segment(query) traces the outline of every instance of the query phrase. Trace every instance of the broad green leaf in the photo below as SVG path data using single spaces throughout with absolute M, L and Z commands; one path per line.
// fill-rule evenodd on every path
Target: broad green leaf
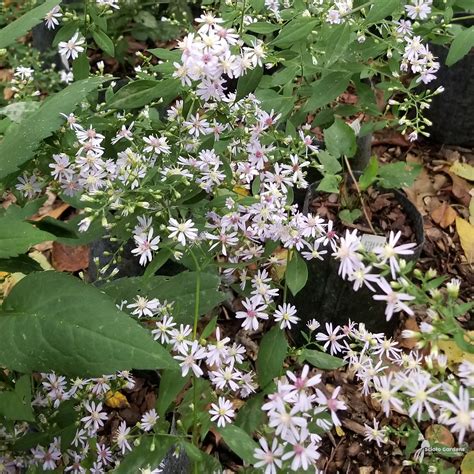
M 345 365 L 345 361 L 341 359 L 317 350 L 303 349 L 301 355 L 301 359 L 306 361 L 315 367 L 320 369 L 327 370 L 334 370 L 341 367 Z
M 31 383 L 29 375 L 24 375 L 16 381 L 15 388 L 13 391 L 0 391 L 0 416 L 4 417 L 8 420 L 34 421 L 34 415 L 31 403 Z
M 179 370 L 163 370 L 161 375 L 157 402 L 156 407 L 158 414 L 162 417 L 165 415 L 168 409 L 179 393 L 184 387 L 189 380 L 189 376 L 185 377 L 182 377 L 180 368 Z
M 356 149 L 356 137 L 353 129 L 341 119 L 336 119 L 331 127 L 330 127 L 324 131 L 324 137 L 327 150 L 334 156 L 338 158 L 344 155 L 348 157 L 354 156 Z
M 378 159 L 374 156 L 371 157 L 368 165 L 359 179 L 359 186 L 362 191 L 366 190 L 374 183 L 376 179 L 379 166 L 378 165 Z
M 396 10 L 400 7 L 400 0 L 374 0 L 373 4 L 368 13 L 365 22 L 367 24 L 375 23 L 385 18 L 390 15 Z
M 456 35 L 450 47 L 446 61 L 446 66 L 451 66 L 457 62 L 470 52 L 474 45 L 474 26 L 463 30 Z
M 42 269 L 38 262 L 25 255 L 19 255 L 21 256 L 5 259 L 0 259 L 0 272 L 10 272 L 8 273 L 20 272 L 26 274 L 36 271 L 41 271 Z M 0 220 L 1 223 L 1 217 Z
M 292 46 L 298 41 L 306 39 L 318 22 L 318 20 L 305 17 L 300 17 L 292 20 L 283 27 L 277 37 L 272 42 L 273 45 L 281 48 L 286 48 Z
M 254 23 L 250 23 L 250 24 L 246 26 L 246 29 L 253 32 L 261 34 L 268 34 L 278 30 L 281 28 L 281 25 L 278 25 L 267 22 L 256 22 Z
M 235 424 L 250 434 L 254 433 L 263 422 L 265 415 L 261 408 L 264 402 L 265 393 L 258 393 L 247 399 L 246 402 L 239 411 L 235 420 Z
M 120 461 L 120 464 L 112 471 L 116 474 L 125 474 L 138 473 L 147 468 L 151 471 L 157 468 L 165 457 L 167 453 L 171 448 L 180 438 L 168 435 L 155 435 L 153 436 L 142 436 L 140 440 L 140 444 L 136 447 Z
M 131 109 L 145 106 L 160 98 L 172 95 L 178 95 L 180 88 L 180 84 L 178 80 L 174 79 L 168 79 L 161 81 L 144 79 L 131 82 L 119 90 L 111 99 L 107 104 L 110 108 L 119 109 Z
M 150 298 L 157 298 L 162 301 L 174 302 L 172 314 L 177 322 L 188 323 L 193 322 L 196 291 L 196 284 L 197 272 L 183 272 L 175 276 L 171 277 L 162 276 L 122 278 L 103 286 L 102 290 L 113 297 L 117 303 L 124 299 L 131 300 L 138 295 L 146 296 Z M 218 290 L 220 280 L 218 276 L 210 273 L 201 273 L 200 280 L 199 314 L 203 315 L 214 308 L 225 299 L 226 295 Z
M 5 48 L 15 41 L 16 39 L 25 34 L 32 28 L 43 20 L 46 14 L 54 7 L 60 3 L 60 0 L 46 0 L 44 3 L 26 13 L 16 20 L 12 22 L 2 29 L 0 31 L 0 48 Z
M 274 326 L 270 331 L 265 334 L 261 341 L 256 364 L 257 374 L 259 383 L 262 388 L 272 381 L 276 377 L 280 375 L 287 352 L 288 344 L 283 330 L 280 329 L 279 326 Z
M 179 61 L 179 60 L 181 56 L 181 51 L 177 50 L 173 50 L 162 48 L 155 48 L 147 50 L 155 56 L 161 59 L 171 61 Z
M 70 376 L 97 376 L 121 370 L 135 369 L 172 369 L 177 367 L 176 363 L 162 346 L 153 339 L 148 331 L 123 312 L 119 311 L 111 299 L 92 286 L 85 284 L 75 277 L 59 273 L 50 271 L 29 274 L 15 286 L 4 302 L 0 316 L 0 332 L 3 336 L 0 352 L 0 365 L 18 371 L 27 373 L 33 371 L 47 372 L 53 371 Z
M 294 251 L 286 269 L 285 276 L 285 280 L 287 285 L 291 292 L 294 296 L 304 287 L 307 281 L 308 277 L 308 273 L 307 266 L 305 260 L 301 257 L 297 251 Z
M 75 59 L 72 64 L 73 75 L 75 80 L 81 80 L 89 78 L 90 69 L 90 65 L 87 54 L 88 53 L 84 52 Z
M 338 61 L 348 48 L 351 42 L 350 40 L 352 31 L 352 26 L 348 22 L 344 22 L 343 24 L 331 27 L 334 29 L 329 36 L 325 51 L 325 58 L 324 60 L 327 67 L 331 66 Z M 339 75 L 344 76 L 344 73 L 340 72 Z
M 144 275 L 145 278 L 152 276 L 171 258 L 172 254 L 171 250 L 167 248 L 161 248 L 154 256 L 152 261 L 146 268 Z
M 93 38 L 97 45 L 107 54 L 112 57 L 114 57 L 115 51 L 114 43 L 111 39 L 106 33 L 99 29 L 95 29 L 92 33 Z
M 273 109 L 276 113 L 281 113 L 283 117 L 285 116 L 293 110 L 296 98 L 291 95 L 284 95 L 278 94 L 275 90 L 271 89 L 258 89 L 255 94 L 258 99 L 262 102 L 263 109 L 269 112 Z
M 228 424 L 224 427 L 217 428 L 217 430 L 221 435 L 225 442 L 233 452 L 239 456 L 243 461 L 249 464 L 255 464 L 254 451 L 259 448 L 259 445 L 254 441 L 252 437 L 241 428 L 232 424 Z
M 355 209 L 351 210 L 347 209 L 342 209 L 338 214 L 339 220 L 340 218 L 342 222 L 346 224 L 353 224 L 356 220 L 362 216 L 362 211 L 359 209 Z
M 263 68 L 260 66 L 258 66 L 252 70 L 250 70 L 243 76 L 238 79 L 236 97 L 236 101 L 240 100 L 246 96 L 250 93 L 254 92 L 258 85 L 263 75 Z
M 317 155 L 318 159 L 324 168 L 324 173 L 335 174 L 342 170 L 341 164 L 340 164 L 338 159 L 337 159 L 325 150 L 320 150 Z
M 99 87 L 105 79 L 100 77 L 94 77 L 88 79 L 75 82 L 56 94 L 48 98 L 37 111 L 29 115 L 20 123 L 11 126 L 0 144 L 0 179 L 4 178 L 10 174 L 17 171 L 20 166 L 33 158 L 36 149 L 43 139 L 47 138 L 63 124 L 65 120 L 59 113 L 69 114 L 74 111 L 77 105 L 84 100 L 88 93 Z
M 323 178 L 319 183 L 317 187 L 317 191 L 332 193 L 339 193 L 339 187 L 341 180 L 342 182 L 342 177 L 339 175 L 326 174 Z
M 313 112 L 334 100 L 347 89 L 350 81 L 350 75 L 337 72 L 332 72 L 312 84 L 312 90 L 311 95 L 304 107 L 304 111 L 309 112 Z
M 56 48 L 61 41 L 67 41 L 73 36 L 75 32 L 79 30 L 83 23 L 79 20 L 74 20 L 67 23 L 60 27 L 55 35 L 52 45 L 53 48 Z
M 399 188 L 412 186 L 414 182 L 421 170 L 422 166 L 420 165 L 403 162 L 396 162 L 388 164 L 379 167 L 378 174 L 378 183 L 383 187 L 387 189 Z
M 29 223 L 10 216 L 0 216 L 0 259 L 4 259 L 10 257 L 15 257 L 28 251 L 32 246 L 46 241 L 55 240 L 55 237 L 51 234 L 41 230 Z

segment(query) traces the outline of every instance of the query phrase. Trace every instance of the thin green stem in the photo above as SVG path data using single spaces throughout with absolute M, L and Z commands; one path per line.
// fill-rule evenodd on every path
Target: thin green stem
M 474 19 L 474 15 L 466 15 L 468 16 L 460 17 L 455 17 L 451 19 L 451 22 L 457 21 L 461 21 L 465 20 Z
M 197 271 L 196 274 L 195 301 L 194 311 L 193 334 L 193 339 L 195 340 L 197 336 L 197 329 L 199 317 L 200 296 L 201 284 L 201 269 L 198 261 L 191 248 L 190 253 L 195 263 Z M 193 444 L 199 447 L 198 433 L 197 414 L 198 402 L 197 383 L 197 377 L 193 374 L 193 423 L 192 436 Z M 199 474 L 198 465 L 196 461 L 193 467 L 194 474 Z
M 239 29 L 239 33 L 241 33 L 243 29 L 244 18 L 245 14 L 246 6 L 246 0 L 243 0 L 243 3 L 241 16 Z
M 287 250 L 286 263 L 285 272 L 289 271 L 288 270 L 288 268 L 291 258 L 292 250 L 290 249 Z M 283 303 L 286 303 L 287 297 L 287 289 L 288 291 L 287 279 L 285 275 L 284 291 L 283 298 Z

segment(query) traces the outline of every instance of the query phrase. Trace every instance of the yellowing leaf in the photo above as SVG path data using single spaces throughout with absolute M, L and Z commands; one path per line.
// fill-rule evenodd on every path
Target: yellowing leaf
M 460 349 L 458 345 L 455 341 L 451 340 L 444 340 L 438 342 L 439 348 L 444 352 L 448 359 L 448 365 L 451 367 L 464 361 L 467 360 L 474 363 L 474 354 L 465 352 Z M 474 331 L 468 331 L 467 334 L 472 337 L 474 336 Z
M 106 394 L 105 404 L 110 407 L 115 409 L 119 408 L 124 408 L 129 406 L 128 400 L 126 398 L 122 393 L 118 391 L 113 392 L 109 390 Z
M 39 264 L 43 270 L 54 270 L 54 267 L 50 264 L 48 260 L 43 253 L 36 250 L 29 252 L 28 256 Z
M 273 257 L 277 258 L 279 263 L 272 266 L 272 276 L 276 281 L 280 281 L 283 279 L 286 269 L 287 258 L 288 250 L 283 248 L 279 248 L 273 253 Z
M 345 436 L 345 432 L 344 431 L 340 426 L 336 426 L 335 429 L 338 436 L 341 437 Z
M 464 474 L 474 474 L 474 451 L 471 451 L 465 455 L 461 464 L 461 473 Z
M 474 166 L 471 165 L 466 163 L 462 163 L 458 161 L 457 161 L 451 166 L 450 171 L 453 173 L 461 177 L 470 181 L 474 181 Z
M 460 238 L 461 245 L 463 249 L 469 263 L 473 263 L 474 259 L 474 226 L 462 218 L 456 217 L 456 229 Z
M 432 443 L 442 444 L 449 447 L 453 447 L 455 443 L 454 437 L 451 433 L 445 426 L 437 424 L 433 424 L 426 429 L 425 434 L 426 439 Z
M 457 216 L 456 212 L 448 203 L 444 202 L 431 213 L 432 219 L 443 228 L 445 228 L 453 224 Z
M 249 190 L 243 187 L 239 186 L 234 186 L 233 191 L 241 196 L 248 196 L 249 194 Z
M 474 197 L 472 197 L 470 201 L 469 210 L 470 214 L 469 221 L 471 225 L 474 225 Z

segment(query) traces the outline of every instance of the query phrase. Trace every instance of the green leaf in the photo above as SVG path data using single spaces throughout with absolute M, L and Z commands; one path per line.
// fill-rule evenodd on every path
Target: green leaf
M 181 52 L 178 50 L 172 50 L 164 48 L 155 48 L 147 50 L 155 56 L 161 59 L 171 61 L 179 61 L 181 56 Z
M 32 28 L 43 20 L 46 14 L 54 7 L 60 3 L 60 0 L 46 0 L 44 3 L 26 13 L 16 20 L 12 22 L 2 29 L 0 31 L 0 48 L 5 48 L 15 41 L 16 39 L 25 34 Z
M 378 165 L 378 159 L 373 155 L 370 159 L 369 163 L 363 173 L 359 179 L 359 186 L 362 191 L 366 190 L 376 181 L 379 166 Z
M 338 158 L 344 155 L 348 157 L 354 156 L 356 149 L 356 137 L 353 129 L 341 119 L 335 119 L 333 125 L 324 131 L 325 144 L 328 151 L 334 156 Z
M 257 374 L 259 383 L 262 388 L 268 384 L 276 377 L 280 375 L 285 357 L 286 357 L 288 345 L 284 332 L 278 326 L 274 326 L 270 331 L 265 334 L 261 341 L 261 342 L 256 363 Z
M 157 402 L 156 407 L 158 414 L 163 417 L 172 403 L 173 402 L 189 380 L 189 376 L 185 377 L 182 377 L 180 368 L 179 370 L 163 370 L 161 375 Z
M 79 30 L 82 24 L 80 20 L 73 20 L 65 24 L 59 28 L 55 35 L 52 45 L 53 48 L 56 48 L 61 41 L 67 41 L 73 36 L 75 32 Z
M 88 58 L 87 53 L 82 53 L 74 60 L 72 64 L 73 74 L 75 80 L 79 80 L 88 79 L 90 71 L 90 66 Z
M 350 39 L 352 31 L 352 26 L 347 22 L 343 23 L 343 24 L 332 27 L 332 31 L 328 38 L 325 50 L 325 62 L 327 68 L 338 61 L 348 48 L 351 43 Z M 338 73 L 343 77 L 345 73 Z
M 342 170 L 342 167 L 338 159 L 337 159 L 326 151 L 320 150 L 317 155 L 318 159 L 324 168 L 324 173 L 335 174 Z
M 280 29 L 281 27 L 280 25 L 274 24 L 267 22 L 254 22 L 256 23 L 251 23 L 245 27 L 247 30 L 260 34 L 267 34 L 271 33 Z
M 263 68 L 260 66 L 258 66 L 252 70 L 250 70 L 243 76 L 238 79 L 236 97 L 235 101 L 237 101 L 248 95 L 250 93 L 254 92 L 258 85 L 263 75 Z
M 217 430 L 231 450 L 241 458 L 245 462 L 249 464 L 255 464 L 254 451 L 259 448 L 259 445 L 254 441 L 252 437 L 241 428 L 232 424 L 228 424 L 224 427 L 218 428 Z
M 374 0 L 373 4 L 366 18 L 365 23 L 370 24 L 375 23 L 385 18 L 393 13 L 394 11 L 399 9 L 400 5 L 400 0 Z
M 318 81 L 313 82 L 311 95 L 304 107 L 304 111 L 309 112 L 313 112 L 336 99 L 341 94 L 346 90 L 349 84 L 351 75 L 343 74 L 339 72 L 333 72 L 326 75 Z
M 16 272 L 20 272 L 26 274 L 36 271 L 41 271 L 42 269 L 38 262 L 25 255 L 19 255 L 21 256 L 5 259 L 0 259 L 0 271 L 12 273 Z
M 261 408 L 264 402 L 265 393 L 259 393 L 249 398 L 248 398 L 243 406 L 239 411 L 235 420 L 235 424 L 250 434 L 254 433 L 263 422 L 265 415 Z
M 31 404 L 31 381 L 29 375 L 22 375 L 16 382 L 14 391 L 0 391 L 0 416 L 4 417 L 8 420 L 34 421 L 35 419 Z
M 292 46 L 297 42 L 306 39 L 311 32 L 313 28 L 317 25 L 319 20 L 306 17 L 300 17 L 292 20 L 283 27 L 277 37 L 272 42 L 273 45 L 281 48 L 286 48 Z
M 262 108 L 268 112 L 269 112 L 273 109 L 275 112 L 280 113 L 284 116 L 291 112 L 293 109 L 296 98 L 291 95 L 284 95 L 278 94 L 275 90 L 271 89 L 258 89 L 255 94 L 258 99 L 262 102 Z
M 343 366 L 346 364 L 344 360 L 341 359 L 317 350 L 303 349 L 301 355 L 301 359 L 306 361 L 315 367 L 320 369 L 327 370 L 334 370 Z
M 359 209 L 355 209 L 351 210 L 347 209 L 344 209 L 339 212 L 338 216 L 341 220 L 344 223 L 349 224 L 353 224 L 356 220 L 360 218 L 363 212 Z
M 387 189 L 399 188 L 412 186 L 415 180 L 419 174 L 422 168 L 422 165 L 413 164 L 404 162 L 395 162 L 379 167 L 378 176 L 378 183 L 383 187 Z
M 87 94 L 98 87 L 106 79 L 99 77 L 94 77 L 88 79 L 75 82 L 46 100 L 37 111 L 29 115 L 19 124 L 12 125 L 8 130 L 0 145 L 0 179 L 4 178 L 10 174 L 17 171 L 21 165 L 33 158 L 35 151 L 43 139 L 47 138 L 63 124 L 65 119 L 59 113 L 69 114 L 74 111 L 77 105 L 84 100 Z
M 0 259 L 17 256 L 28 251 L 32 246 L 46 241 L 55 240 L 55 237 L 51 234 L 38 229 L 30 223 L 20 220 L 14 217 L 6 216 L 0 216 Z
M 168 79 L 161 81 L 143 79 L 130 82 L 118 91 L 107 104 L 110 108 L 119 109 L 130 109 L 142 107 L 149 104 L 157 99 L 172 95 L 178 95 L 180 88 L 180 84 L 178 80 L 174 79 Z
M 50 271 L 29 274 L 16 285 L 4 302 L 0 316 L 0 332 L 3 336 L 0 352 L 0 365 L 16 371 L 25 372 L 38 371 L 42 372 L 53 371 L 69 376 L 95 376 L 120 370 L 137 369 L 173 369 L 178 366 L 166 350 L 158 343 L 154 341 L 149 332 L 127 315 L 117 309 L 113 301 L 94 287 L 85 284 L 75 277 Z
M 178 437 L 158 435 L 141 437 L 139 446 L 134 447 L 133 451 L 128 454 L 123 458 L 118 466 L 112 471 L 116 474 L 125 474 L 138 473 L 147 468 L 151 470 L 157 468 L 168 452 L 171 448 L 179 439 Z
M 317 187 L 317 191 L 332 193 L 339 193 L 339 187 L 342 177 L 339 175 L 326 174 L 323 178 L 319 183 Z
M 145 278 L 152 276 L 171 258 L 172 254 L 171 250 L 163 247 L 155 254 L 152 261 L 146 268 L 144 275 Z
M 107 54 L 112 57 L 114 57 L 115 51 L 114 43 L 111 39 L 106 33 L 99 29 L 95 29 L 92 33 L 93 38 L 97 45 Z
M 124 299 L 131 300 L 138 295 L 174 302 L 172 314 L 177 322 L 184 323 L 192 322 L 194 313 L 197 272 L 184 272 L 172 277 L 161 276 L 122 278 L 104 285 L 101 289 L 114 298 L 117 303 Z M 199 314 L 203 315 L 214 308 L 221 302 L 226 299 L 226 295 L 218 290 L 220 280 L 218 276 L 210 273 L 201 273 Z
M 450 47 L 446 61 L 446 66 L 451 66 L 457 62 L 470 52 L 474 45 L 474 26 L 463 30 L 458 33 L 455 37 Z
M 305 260 L 301 257 L 297 251 L 294 251 L 286 269 L 285 276 L 285 280 L 288 287 L 293 295 L 294 296 L 304 287 L 307 281 L 308 277 L 308 273 L 307 266 Z

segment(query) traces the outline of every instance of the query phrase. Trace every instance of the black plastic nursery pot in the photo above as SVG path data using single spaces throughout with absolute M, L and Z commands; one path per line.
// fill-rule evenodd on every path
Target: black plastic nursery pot
M 441 45 L 430 44 L 430 48 L 441 64 L 436 80 L 428 84 L 427 88 L 434 90 L 441 86 L 445 89 L 443 93 L 434 96 L 430 107 L 425 113 L 426 117 L 432 122 L 429 132 L 433 141 L 449 145 L 474 146 L 474 49 L 469 52 L 465 57 L 450 67 L 445 65 L 448 52 L 448 48 Z
M 308 281 L 305 286 L 296 296 L 291 298 L 291 302 L 296 306 L 300 319 L 299 323 L 292 328 L 291 335 L 296 343 L 305 343 L 300 332 L 308 332 L 307 323 L 314 318 L 322 325 L 326 323 L 343 326 L 350 320 L 357 323 L 364 323 L 367 329 L 372 332 L 381 332 L 391 337 L 399 321 L 396 313 L 389 322 L 385 319 L 385 303 L 373 299 L 373 293 L 365 286 L 357 291 L 353 291 L 353 283 L 343 280 L 338 274 L 339 263 L 331 256 L 332 250 L 328 245 L 328 252 L 323 260 L 314 259 L 308 262 Z M 408 256 L 407 260 L 416 261 L 421 253 L 425 238 L 422 217 L 416 208 L 408 199 L 404 193 L 398 190 L 386 190 L 394 195 L 394 199 L 398 202 L 412 228 L 417 245 L 412 256 Z M 305 213 L 308 213 L 310 204 L 315 197 L 319 193 L 316 189 L 319 181 L 308 188 L 303 208 Z

